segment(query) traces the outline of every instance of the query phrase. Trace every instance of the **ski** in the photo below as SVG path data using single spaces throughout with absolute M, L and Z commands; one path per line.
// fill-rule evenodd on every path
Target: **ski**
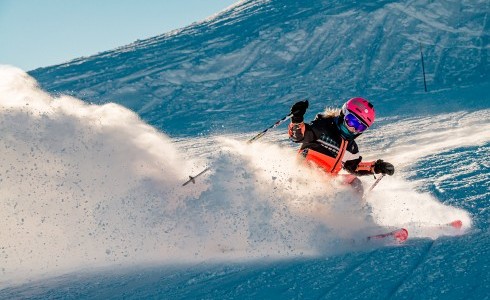
M 451 222 L 443 225 L 448 226 L 455 228 L 456 229 L 460 229 L 462 226 L 463 225 L 461 220 L 455 220 Z
M 437 224 L 429 223 L 419 223 L 420 226 L 437 229 L 448 229 L 446 228 L 458 229 L 458 230 L 462 228 L 463 224 L 461 220 L 457 219 L 448 223 L 441 223 Z
M 371 236 L 367 236 L 367 240 L 378 240 L 388 238 L 392 238 L 396 241 L 401 243 L 408 239 L 408 232 L 405 228 L 401 228 L 390 232 Z

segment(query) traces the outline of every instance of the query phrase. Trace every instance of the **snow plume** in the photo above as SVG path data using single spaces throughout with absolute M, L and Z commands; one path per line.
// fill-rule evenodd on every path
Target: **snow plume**
M 248 144 L 229 137 L 173 140 L 144 123 L 136 114 L 116 104 L 91 105 L 67 96 L 53 97 L 40 90 L 33 79 L 19 69 L 3 66 L 0 70 L 0 261 L 0 285 L 7 284 L 6 280 L 83 267 L 125 263 L 195 261 L 210 259 L 230 259 L 325 254 L 341 251 L 350 248 L 343 242 L 364 238 L 366 234 L 387 231 L 380 226 L 400 226 L 434 219 L 459 218 L 469 225 L 469 218 L 466 212 L 441 204 L 431 196 L 412 192 L 413 187 L 398 175 L 384 180 L 368 200 L 372 205 L 375 218 L 368 217 L 368 209 L 349 187 L 342 185 L 339 178 L 332 178 L 299 162 L 294 149 L 265 141 Z M 187 176 L 198 172 L 207 165 L 212 169 L 193 184 L 181 187 Z M 427 233 L 419 230 L 418 237 L 429 237 Z M 372 178 L 364 178 L 366 186 L 372 183 Z M 410 214 L 403 213 L 410 208 Z
M 221 242 L 224 251 L 243 252 L 249 257 L 302 255 L 312 255 L 327 251 L 331 253 L 335 249 L 330 249 L 332 239 L 352 238 L 359 229 L 370 225 L 370 221 L 360 212 L 363 203 L 350 188 L 341 184 L 340 180 L 328 176 L 320 170 L 309 168 L 297 159 L 295 151 L 289 148 L 281 148 L 275 145 L 259 142 L 248 144 L 225 138 L 217 138 L 215 142 L 221 149 L 213 164 L 213 174 L 209 177 L 210 187 L 200 196 L 198 205 L 205 208 L 200 210 L 213 211 L 214 217 L 220 216 L 220 220 L 214 223 L 220 227 Z M 237 235 L 235 239 L 229 239 L 232 235 Z M 229 231 L 223 235 L 223 230 Z
M 310 175 L 317 171 L 296 165 L 294 150 L 263 144 L 249 145 L 226 139 L 218 139 L 206 150 L 217 152 L 211 158 L 212 170 L 193 185 L 182 187 L 183 180 L 203 166 L 205 161 L 184 159 L 179 153 L 179 144 L 142 122 L 136 114 L 116 104 L 91 105 L 67 96 L 53 97 L 40 90 L 33 79 L 19 69 L 3 66 L 0 70 L 0 191 L 0 269 L 2 281 L 22 274 L 26 277 L 84 266 L 100 266 L 113 263 L 134 263 L 146 261 L 190 261 L 214 258 L 240 258 L 310 254 L 315 251 L 315 245 L 325 241 L 328 222 L 328 198 L 345 189 L 322 175 Z
M 470 216 L 466 211 L 440 203 L 433 195 L 416 191 L 432 183 L 440 193 L 446 192 L 440 187 L 444 182 L 456 190 L 469 185 L 477 187 L 488 185 L 490 177 L 486 160 L 488 156 L 488 145 L 490 141 L 490 108 L 471 112 L 463 111 L 454 113 L 420 117 L 398 121 L 388 120 L 381 120 L 382 124 L 391 123 L 380 128 L 367 137 L 365 143 L 372 149 L 383 149 L 383 152 L 374 152 L 371 157 L 379 157 L 394 163 L 398 170 L 396 176 L 384 178 L 382 183 L 373 191 L 369 198 L 377 223 L 381 225 L 401 226 L 408 227 L 411 237 L 423 237 L 436 238 L 444 234 L 453 234 L 458 233 L 447 228 L 441 230 L 441 225 L 458 219 L 462 221 L 465 229 L 469 228 L 472 223 Z M 414 176 L 418 170 L 417 164 L 426 158 L 437 162 L 424 167 L 424 171 L 433 174 L 431 178 L 408 182 L 406 178 Z M 468 195 L 464 194 L 454 201 L 461 206 L 466 201 L 472 201 Z M 472 149 L 472 155 L 464 155 L 466 147 Z M 489 191 L 485 191 L 479 197 L 488 199 Z M 463 181 L 457 178 L 467 178 Z M 475 174 L 468 178 L 468 174 Z
M 91 105 L 67 96 L 53 97 L 39 89 L 35 81 L 21 70 L 3 65 L 0 69 L 0 219 L 0 285 L 13 278 L 27 278 L 35 275 L 85 266 L 100 266 L 117 263 L 139 263 L 147 261 L 192 261 L 213 258 L 238 258 L 292 255 L 313 251 L 311 232 L 322 228 L 321 216 L 308 204 L 315 199 L 324 199 L 334 188 L 326 189 L 329 185 L 325 178 L 310 182 L 294 166 L 294 152 L 277 148 L 259 148 L 218 139 L 208 151 L 224 150 L 209 161 L 185 158 L 179 154 L 179 144 L 146 124 L 134 113 L 116 104 Z M 206 163 L 211 163 L 213 170 L 188 187 L 181 186 L 188 174 L 193 174 Z M 287 163 L 282 162 L 281 155 L 290 156 Z M 257 161 L 252 154 L 264 151 Z M 266 172 L 259 168 L 264 163 Z M 303 172 L 315 172 L 304 168 Z M 313 212 L 318 218 L 310 218 Z
M 21 70 L 11 67 L 1 66 L 0 74 L 0 274 L 23 273 L 37 273 L 83 265 L 106 263 L 156 253 L 164 254 L 168 241 L 158 238 L 168 226 L 165 216 L 186 196 L 175 192 L 186 169 L 185 164 L 169 138 L 142 122 L 136 114 L 116 104 L 99 105 L 89 105 L 79 100 L 64 96 L 54 98 L 37 88 L 35 81 Z
M 463 233 L 472 225 L 470 215 L 463 209 L 443 204 L 430 194 L 417 191 L 417 184 L 406 179 L 406 166 L 401 165 L 394 177 L 386 176 L 380 184 L 369 194 L 365 202 L 348 187 L 341 183 L 342 177 L 333 178 L 325 175 L 322 171 L 313 169 L 299 162 L 294 151 L 288 147 L 280 147 L 272 144 L 257 142 L 253 144 L 239 143 L 233 140 L 220 139 L 221 156 L 229 156 L 222 153 L 231 153 L 240 158 L 239 162 L 232 163 L 227 159 L 210 179 L 215 189 L 220 183 L 234 191 L 243 191 L 243 195 L 234 192 L 230 202 L 236 203 L 236 198 L 242 198 L 243 203 L 263 203 L 271 214 L 260 217 L 261 222 L 276 219 L 278 238 L 274 241 L 290 242 L 283 245 L 285 249 L 300 249 L 304 246 L 314 252 L 323 254 L 348 250 L 357 245 L 368 235 L 385 232 L 391 229 L 403 227 L 408 229 L 411 237 L 428 238 L 436 238 L 445 235 L 458 235 Z M 407 146 L 402 143 L 392 148 L 392 154 L 371 152 L 368 156 L 386 158 L 394 163 L 406 156 L 421 157 L 406 151 L 397 151 L 398 147 L 403 149 Z M 461 220 L 464 226 L 460 231 L 445 225 L 454 220 Z M 366 191 L 374 182 L 374 178 L 370 176 L 361 177 Z M 286 234 L 280 230 L 284 230 L 290 234 L 289 238 L 281 240 Z M 266 228 L 262 228 L 256 232 L 264 233 Z M 475 127 L 467 130 L 478 133 Z M 265 211 L 259 209 L 252 216 Z M 430 150 L 423 156 L 434 154 Z M 238 186 L 232 188 L 231 182 Z M 441 147 L 433 147 L 439 151 Z M 373 141 L 368 139 L 367 144 Z M 413 150 L 419 153 L 418 149 Z
M 230 251 L 250 248 L 257 241 L 270 240 L 274 246 L 268 246 L 258 243 L 265 254 L 265 249 L 272 249 L 293 254 L 303 253 L 322 254 L 350 249 L 369 234 L 385 232 L 390 229 L 403 227 L 409 229 L 410 237 L 434 239 L 446 235 L 459 235 L 465 233 L 473 224 L 468 212 L 461 208 L 466 198 L 458 199 L 455 206 L 442 203 L 435 196 L 420 188 L 434 180 L 438 186 L 441 180 L 456 178 L 471 169 L 482 176 L 477 176 L 475 184 L 485 183 L 490 174 L 484 172 L 485 164 L 476 163 L 474 157 L 459 158 L 458 165 L 463 164 L 463 168 L 445 170 L 445 177 L 420 180 L 409 180 L 416 170 L 419 162 L 435 156 L 439 160 L 445 159 L 442 153 L 468 147 L 485 147 L 490 140 L 486 133 L 490 130 L 490 110 L 484 110 L 422 117 L 388 122 L 381 120 L 380 125 L 376 130 L 369 131 L 358 140 L 361 150 L 370 150 L 362 154 L 367 161 L 381 158 L 393 163 L 397 170 L 394 176 L 386 176 L 367 198 L 367 207 L 347 187 L 340 184 L 339 178 L 332 180 L 319 171 L 298 164 L 295 151 L 284 142 L 285 133 L 273 132 L 258 142 L 251 144 L 237 142 L 236 138 L 245 141 L 248 137 L 241 136 L 230 138 L 206 139 L 181 142 L 181 147 L 188 148 L 191 143 L 196 151 L 192 154 L 219 152 L 208 160 L 213 161 L 213 171 L 202 179 L 210 182 L 209 189 L 199 197 L 200 205 L 206 206 L 217 201 L 225 201 L 213 206 L 213 210 L 225 211 L 228 216 L 235 212 L 244 223 L 238 228 L 246 228 L 251 232 L 235 231 L 243 235 L 242 245 L 235 240 L 228 240 L 221 243 Z M 366 189 L 375 182 L 372 176 L 361 177 Z M 464 228 L 456 229 L 446 225 L 455 220 L 461 220 Z M 225 239 L 230 235 L 222 235 Z M 452 155 L 446 159 L 453 159 Z

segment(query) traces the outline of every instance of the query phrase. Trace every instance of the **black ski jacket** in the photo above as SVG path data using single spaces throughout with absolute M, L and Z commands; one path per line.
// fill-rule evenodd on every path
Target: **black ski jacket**
M 301 155 L 308 158 L 308 152 L 312 150 L 338 160 L 341 161 L 346 151 L 354 155 L 359 153 L 358 146 L 354 139 L 350 140 L 345 139 L 341 134 L 338 124 L 339 120 L 339 116 L 325 116 L 319 113 L 311 123 L 291 123 L 289 127 L 289 136 L 292 141 L 298 143 L 302 143 L 300 150 Z M 361 158 L 343 162 L 343 168 L 350 173 L 357 175 L 367 175 L 373 173 L 371 168 L 358 168 Z M 340 153 L 341 157 L 339 157 L 339 151 L 343 151 L 340 146 L 347 142 L 346 150 Z

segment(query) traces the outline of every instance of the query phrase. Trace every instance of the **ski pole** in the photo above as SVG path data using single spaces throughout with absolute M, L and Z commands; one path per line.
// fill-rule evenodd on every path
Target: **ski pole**
M 182 186 L 184 186 L 190 183 L 191 181 L 194 185 L 195 183 L 195 178 L 201 175 L 206 172 L 211 168 L 208 167 L 206 168 L 202 171 L 196 175 L 194 176 L 189 176 L 189 180 L 185 182 Z
M 381 174 L 376 180 L 370 187 L 366 193 L 364 194 L 362 198 L 365 200 L 367 196 L 377 185 L 385 175 L 386 174 Z
M 265 135 L 267 131 L 276 127 L 283 123 L 287 120 L 291 118 L 293 115 L 292 112 L 276 122 L 272 125 L 261 132 L 249 140 L 248 139 L 247 143 L 251 143 Z M 184 186 L 191 182 L 195 184 L 195 179 L 199 176 L 210 170 L 210 167 L 206 167 L 203 171 L 194 176 L 189 176 L 189 180 L 185 182 L 182 186 Z
M 424 83 L 424 87 L 426 93 L 427 91 L 426 77 L 425 70 L 424 59 L 422 49 L 422 45 L 423 44 L 419 43 L 420 47 L 421 60 L 422 64 L 423 75 Z
M 248 139 L 247 143 L 251 143 L 256 140 L 260 138 L 265 135 L 268 130 L 276 127 L 283 123 L 287 120 L 290 119 L 293 115 L 294 114 L 289 114 L 284 117 L 276 122 L 272 125 L 255 136 L 249 140 Z

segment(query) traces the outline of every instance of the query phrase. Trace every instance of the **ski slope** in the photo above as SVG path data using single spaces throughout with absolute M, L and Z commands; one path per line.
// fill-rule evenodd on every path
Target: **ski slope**
M 244 1 L 207 20 L 161 36 L 57 66 L 26 72 L 11 66 L 0 66 L 0 299 L 31 298 L 223 298 L 430 299 L 487 299 L 490 283 L 488 268 L 490 173 L 490 103 L 488 95 L 488 2 L 474 1 L 427 3 L 423 1 L 380 1 L 369 4 L 334 2 Z M 379 116 L 375 125 L 357 140 L 365 160 L 381 158 L 396 165 L 396 175 L 384 178 L 368 197 L 369 211 L 346 186 L 296 162 L 296 145 L 287 140 L 286 126 L 278 127 L 252 145 L 245 142 L 289 112 L 290 105 L 300 98 L 311 99 L 307 119 L 328 106 L 338 106 L 352 95 L 364 95 L 374 102 Z M 409 240 L 403 244 L 365 241 L 366 236 L 401 227 L 409 229 Z M 424 45 L 430 93 L 424 93 L 419 60 L 419 41 Z M 209 165 L 210 171 L 185 188 L 182 183 Z M 456 219 L 463 220 L 462 229 L 440 226 Z M 361 178 L 366 187 L 375 181 L 369 176 Z
M 260 131 L 263 125 L 281 117 L 295 99 L 309 98 L 311 103 L 311 118 L 326 105 L 339 106 L 347 99 L 360 95 L 375 102 L 379 116 L 433 115 L 434 111 L 447 112 L 460 111 L 461 107 L 488 108 L 488 103 L 477 101 L 482 97 L 488 99 L 489 80 L 488 45 L 488 20 L 489 2 L 484 0 L 442 1 L 433 4 L 423 0 L 387 1 L 382 0 L 371 3 L 352 3 L 344 0 L 326 1 L 257 0 L 244 1 L 212 18 L 185 28 L 89 57 L 77 59 L 61 65 L 30 71 L 46 91 L 72 95 L 91 103 L 116 102 L 137 112 L 146 122 L 175 137 L 228 132 Z M 424 93 L 419 45 L 422 45 L 426 62 L 426 74 L 429 94 Z M 251 125 L 250 114 L 256 120 Z

